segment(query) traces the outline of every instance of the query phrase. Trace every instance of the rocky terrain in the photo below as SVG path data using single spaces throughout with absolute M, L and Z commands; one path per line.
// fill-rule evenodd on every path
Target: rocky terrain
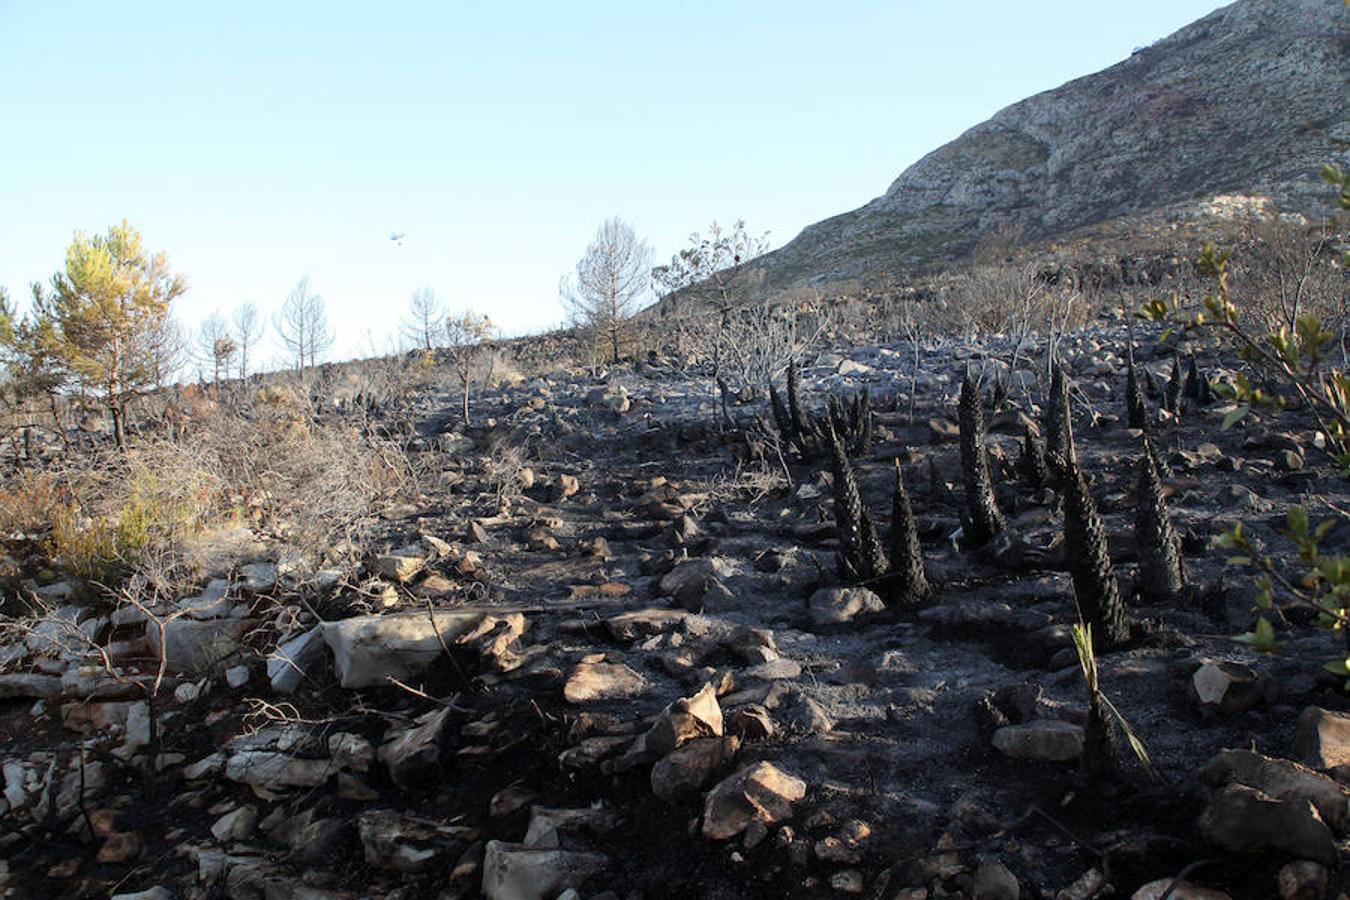
M 741 278 L 747 296 L 771 296 L 799 286 L 828 289 L 846 282 L 899 276 L 965 256 L 984 237 L 1002 230 L 1035 242 L 1058 238 L 1104 222 L 1229 215 L 1251 195 L 1263 196 L 1285 211 L 1324 216 L 1329 200 L 1317 177 L 1324 164 L 1350 162 L 1350 96 L 1345 79 L 1350 67 L 1350 9 L 1340 0 L 1239 0 L 1136 52 L 1117 65 L 1009 106 L 905 170 L 883 195 L 860 208 L 811 225 L 787 245 L 743 267 Z
M 1163 492 L 1184 554 L 1187 592 L 1173 603 L 1142 599 L 1135 526 L 1142 433 L 1126 426 L 1126 329 L 1109 323 L 1063 338 L 1076 450 L 1096 502 L 1133 627 L 1124 647 L 1099 654 L 1100 686 L 1147 748 L 1152 774 L 1120 739 L 1105 770 L 1082 768 L 1091 707 L 1069 628 L 1078 621 L 1058 487 L 1026 480 L 1021 455 L 1028 424 L 1043 419 L 1044 364 L 1007 371 L 1008 346 L 949 341 L 910 345 L 836 346 L 807 356 L 800 376 L 808 409 L 868 389 L 877 420 L 872 443 L 852 462 L 866 506 L 881 526 L 889 522 L 896 461 L 904 475 L 932 596 L 911 610 L 837 578 L 838 533 L 829 463 L 779 454 L 763 398 L 733 407 L 738 430 L 718 431 L 713 383 L 680 375 L 660 359 L 590 377 L 558 370 L 478 398 L 479 426 L 452 431 L 454 395 L 419 397 L 406 453 L 444 465 L 438 484 L 380 507 L 352 565 L 304 565 L 267 533 L 245 531 L 192 595 L 150 604 L 88 588 L 40 564 L 36 536 L 9 535 L 8 563 L 19 568 L 0 674 L 4 887 L 12 896 L 649 898 L 668 897 L 1337 897 L 1349 794 L 1350 704 L 1322 663 L 1343 655 L 1339 638 L 1293 615 L 1277 624 L 1284 652 L 1265 657 L 1231 638 L 1252 627 L 1255 587 L 1213 539 L 1239 522 L 1276 556 L 1291 552 L 1281 532 L 1291 503 L 1334 521 L 1326 548 L 1345 548 L 1347 489 L 1299 412 L 1253 414 L 1226 431 L 1221 401 L 1183 398 L 1179 416 L 1163 412 L 1177 348 L 1137 329 L 1139 366 L 1148 370 L 1147 428 L 1164 468 Z M 1007 526 L 1002 538 L 978 547 L 968 538 L 956 406 L 962 376 L 982 373 L 992 482 Z M 1209 381 L 1231 377 L 1236 361 L 1199 342 L 1180 349 Z

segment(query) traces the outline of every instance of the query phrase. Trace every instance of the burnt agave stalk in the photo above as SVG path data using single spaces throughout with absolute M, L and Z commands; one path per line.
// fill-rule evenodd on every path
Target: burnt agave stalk
M 831 428 L 826 435 L 830 447 L 833 478 L 834 510 L 840 546 L 840 562 L 841 576 L 851 580 L 880 584 L 889 571 L 884 550 L 868 512 L 862 501 L 861 494 L 854 472 L 841 441 Z
M 1046 449 L 1047 467 L 1052 475 L 1064 477 L 1071 466 L 1075 464 L 1071 412 L 1069 404 L 1067 383 L 1061 366 L 1057 363 L 1053 370 L 1046 415 Z
M 985 545 L 1006 526 L 1004 518 L 997 505 L 988 463 L 981 398 L 972 378 L 967 374 L 961 386 L 958 414 L 960 434 L 960 451 L 965 502 L 968 515 L 970 544 L 977 547 Z
M 796 361 L 789 364 L 787 387 L 788 395 L 788 412 L 793 434 L 800 449 L 804 454 L 814 449 L 814 433 L 811 420 L 805 409 L 800 392 L 800 381 Z
M 1049 480 L 1044 447 L 1030 424 L 1025 427 L 1022 453 L 1018 462 L 1018 467 L 1021 475 L 1030 487 L 1039 488 L 1045 485 Z
M 1164 395 L 1164 407 L 1174 416 L 1179 417 L 1181 412 L 1181 401 L 1184 384 L 1178 357 L 1174 357 L 1172 371 Z
M 896 482 L 893 497 L 889 537 L 890 563 L 889 593 L 891 602 L 901 607 L 918 606 L 930 596 L 931 590 L 925 574 L 923 555 L 911 507 L 905 487 L 899 459 L 895 463 Z
M 1130 428 L 1139 429 L 1145 429 L 1147 422 L 1147 409 L 1145 403 L 1143 390 L 1136 370 L 1132 345 L 1129 351 L 1127 367 L 1126 402 L 1127 423 Z
M 1105 527 L 1081 471 L 1074 465 L 1067 474 L 1064 498 L 1064 538 L 1077 604 L 1082 620 L 1090 625 L 1096 650 L 1109 651 L 1123 645 L 1129 637 L 1129 626 L 1114 569 L 1109 554 Z
M 1138 549 L 1141 593 L 1148 602 L 1173 604 L 1184 595 L 1185 583 L 1180 539 L 1173 526 L 1165 503 L 1160 476 L 1149 447 L 1140 459 L 1136 507 L 1135 532 Z
M 1183 394 L 1186 398 L 1199 401 L 1200 397 L 1200 377 L 1195 356 L 1191 354 L 1188 360 L 1188 367 L 1184 384 Z

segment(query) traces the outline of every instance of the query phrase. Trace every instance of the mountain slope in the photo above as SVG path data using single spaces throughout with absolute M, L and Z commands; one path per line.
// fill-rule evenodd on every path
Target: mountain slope
M 1028 239 L 1044 239 L 1092 224 L 1217 195 L 1240 193 L 1268 194 L 1283 208 L 1318 214 L 1329 209 L 1329 191 L 1317 176 L 1323 163 L 1350 160 L 1350 8 L 1341 0 L 1240 0 L 1197 21 L 1114 66 L 1014 104 L 931 153 L 900 175 L 884 195 L 860 208 L 809 226 L 789 244 L 751 264 L 757 292 L 772 293 L 803 285 L 825 286 L 852 278 L 922 268 L 967 254 L 983 234 L 1009 226 Z

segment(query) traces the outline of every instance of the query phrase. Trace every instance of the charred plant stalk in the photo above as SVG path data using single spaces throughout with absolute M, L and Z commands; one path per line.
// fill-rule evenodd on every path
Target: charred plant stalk
M 1142 429 L 1146 427 L 1147 413 L 1142 386 L 1139 380 L 1134 361 L 1133 348 L 1130 347 L 1127 369 L 1126 400 L 1127 423 L 1130 428 Z
M 1022 454 L 1019 460 L 1019 467 L 1021 475 L 1030 487 L 1037 488 L 1043 487 L 1049 480 L 1044 447 L 1029 423 L 1025 429 Z
M 1100 690 L 1090 687 L 1089 692 L 1088 713 L 1084 736 L 1083 752 L 1080 758 L 1080 777 L 1086 782 L 1091 783 L 1113 773 L 1116 767 L 1116 737 L 1113 723 L 1107 714 Z
M 1006 526 L 996 502 L 988 463 L 981 398 L 972 378 L 967 374 L 961 386 L 958 416 L 960 432 L 960 449 L 964 492 L 970 531 L 970 544 L 977 547 L 985 545 Z
M 831 452 L 835 517 L 840 545 L 841 575 L 869 583 L 879 583 L 887 575 L 888 567 L 884 551 L 871 519 L 863 503 L 854 472 L 839 436 L 830 430 L 827 435 Z
M 905 487 L 899 459 L 895 463 L 896 482 L 893 497 L 889 538 L 890 564 L 889 594 L 891 602 L 902 607 L 910 607 L 919 605 L 930 596 L 931 592 L 925 573 L 923 555 L 911 507 Z
M 1148 602 L 1172 604 L 1181 598 L 1185 589 L 1185 583 L 1180 540 L 1171 522 L 1166 506 L 1160 477 L 1151 453 L 1146 451 L 1140 461 L 1136 509 L 1135 532 L 1138 549 L 1141 593 Z
M 1075 464 L 1067 474 L 1064 501 L 1064 539 L 1077 603 L 1082 620 L 1090 625 L 1097 651 L 1107 651 L 1120 647 L 1129 638 L 1129 626 L 1109 552 L 1105 528 L 1085 480 Z
M 1065 477 L 1071 467 L 1075 465 L 1073 442 L 1071 412 L 1069 404 L 1067 383 L 1061 366 L 1056 364 L 1053 371 L 1046 416 L 1046 459 L 1049 473 L 1058 477 Z
M 1181 402 L 1183 387 L 1183 381 L 1178 357 L 1174 357 L 1171 375 L 1164 394 L 1164 406 L 1174 417 L 1179 417 L 1181 412 Z
M 1188 367 L 1183 392 L 1184 396 L 1189 399 L 1198 401 L 1200 398 L 1200 376 L 1195 356 L 1191 354 L 1188 360 Z

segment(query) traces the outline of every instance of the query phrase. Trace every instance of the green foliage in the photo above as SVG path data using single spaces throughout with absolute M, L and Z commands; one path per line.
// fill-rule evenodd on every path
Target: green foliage
M 1227 561 L 1229 565 L 1247 567 L 1255 570 L 1254 585 L 1258 589 L 1254 609 L 1260 614 L 1252 631 L 1235 638 L 1261 652 L 1276 653 L 1281 647 L 1267 613 L 1282 615 L 1285 610 L 1300 608 L 1314 611 L 1318 627 L 1343 633 L 1350 621 L 1350 557 L 1323 552 L 1323 541 L 1338 523 L 1338 519 L 1327 519 L 1313 525 L 1305 506 L 1295 505 L 1290 507 L 1286 516 L 1286 535 L 1298 553 L 1288 569 L 1278 566 L 1274 557 L 1261 552 L 1240 523 L 1215 539 L 1219 547 L 1235 552 Z M 1350 676 L 1341 659 L 1331 671 Z
M 139 233 L 125 221 L 99 236 L 78 234 L 67 249 L 64 269 L 53 276 L 50 293 L 34 286 L 34 314 L 16 325 L 7 304 L 2 316 L 6 323 L 0 333 L 12 367 L 48 381 L 40 385 L 52 391 L 66 380 L 74 380 L 87 395 L 97 398 L 112 415 L 119 445 L 125 445 L 123 425 L 127 402 L 162 379 L 167 356 L 172 350 L 169 314 L 171 302 L 187 288 L 181 277 L 170 273 L 165 255 L 146 251 Z
M 1314 416 L 1329 451 L 1341 466 L 1350 471 L 1350 374 L 1329 364 L 1329 351 L 1336 346 L 1336 335 L 1318 316 L 1306 314 L 1295 317 L 1293 327 L 1279 325 L 1260 333 L 1242 324 L 1240 308 L 1231 296 L 1229 284 L 1229 252 L 1209 245 L 1196 262 L 1197 271 L 1213 280 L 1214 290 L 1203 298 L 1204 311 L 1184 313 L 1179 300 L 1152 299 L 1139 310 L 1139 317 L 1149 321 L 1170 322 L 1186 330 L 1208 327 L 1219 329 L 1230 338 L 1242 358 L 1258 365 L 1280 389 L 1272 392 L 1257 386 L 1245 375 L 1239 374 L 1231 384 L 1215 386 L 1216 393 L 1238 404 L 1222 423 L 1226 430 L 1245 417 L 1253 407 L 1275 407 L 1302 406 Z
M 1098 698 L 1122 730 L 1132 751 L 1150 777 L 1155 780 L 1161 780 L 1145 744 L 1112 701 L 1101 691 L 1099 674 L 1090 625 L 1080 621 L 1072 627 L 1072 636 L 1086 687 L 1090 696 Z

